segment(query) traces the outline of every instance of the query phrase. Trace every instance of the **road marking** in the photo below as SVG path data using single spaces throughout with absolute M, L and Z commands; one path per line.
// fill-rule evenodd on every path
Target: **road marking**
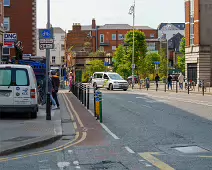
M 74 166 L 75 165 L 79 165 L 79 161 L 73 161 Z
M 171 167 L 167 164 L 161 161 L 155 157 L 153 156 L 152 155 L 150 152 L 147 152 L 143 153 L 139 153 L 139 154 L 142 158 L 146 160 L 156 167 L 162 170 L 175 170 L 175 169 Z
M 75 129 L 77 129 L 77 125 L 76 122 L 73 122 L 73 125 Z
M 60 169 L 64 169 L 66 167 L 70 166 L 70 163 L 68 162 L 58 162 L 57 165 Z
M 139 105 L 147 108 L 153 108 L 150 106 L 141 104 Z
M 68 104 L 66 100 L 65 99 L 64 93 L 62 93 L 62 97 L 64 101 L 66 106 L 68 106 Z M 73 115 L 70 111 L 69 113 L 70 117 L 71 115 L 71 120 L 74 121 L 75 120 Z M 68 110 L 69 112 L 70 110 L 71 109 Z
M 136 153 L 134 151 L 127 146 L 124 148 L 130 153 Z
M 49 153 L 58 152 L 66 149 L 71 147 L 72 146 L 77 144 L 80 143 L 86 139 L 87 135 L 87 133 L 86 132 L 82 132 L 81 138 L 78 140 L 79 136 L 80 138 L 80 133 L 78 132 L 76 132 L 75 139 L 74 139 L 71 141 L 63 145 L 53 148 L 41 151 L 29 153 L 29 154 L 18 155 L 13 157 L 10 157 L 0 158 L 0 162 L 4 162 L 20 159 L 26 158 L 27 157 L 36 156 L 48 153 L 49 155 Z M 71 108 L 67 107 L 69 105 L 66 105 L 67 109 L 69 109 L 69 113 Z M 63 91 L 61 94 L 64 95 Z M 66 100 L 68 100 L 70 102 L 68 98 Z M 65 97 L 64 100 L 65 101 Z
M 119 140 L 117 139 L 121 139 L 115 135 L 115 134 L 111 132 L 107 126 L 102 123 L 100 123 L 103 128 L 104 128 L 106 132 L 110 134 L 113 138 Z

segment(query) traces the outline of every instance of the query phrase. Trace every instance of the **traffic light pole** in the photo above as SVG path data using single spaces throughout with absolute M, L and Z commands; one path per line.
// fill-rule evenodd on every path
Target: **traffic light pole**
M 47 103 L 48 99 L 48 80 L 49 76 L 50 64 L 50 49 L 46 49 L 46 115 L 47 113 L 46 118 L 47 120 L 51 120 L 51 111 L 49 115 L 49 109 L 50 105 Z M 50 29 L 50 0 L 47 0 L 47 29 Z

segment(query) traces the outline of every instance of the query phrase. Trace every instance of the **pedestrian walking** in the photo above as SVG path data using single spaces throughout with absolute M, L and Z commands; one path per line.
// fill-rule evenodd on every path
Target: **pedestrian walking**
M 52 91 L 52 95 L 56 103 L 58 109 L 59 107 L 60 109 L 60 106 L 58 98 L 58 93 L 60 85 L 60 81 L 59 76 L 57 76 L 55 71 L 51 71 L 52 87 L 53 85 Z
M 180 89 L 183 90 L 184 77 L 182 73 L 181 72 L 178 78 L 179 84 Z
M 72 89 L 73 81 L 73 77 L 72 72 L 70 72 L 69 81 L 69 93 Z
M 168 79 L 167 77 L 168 81 L 168 91 L 169 89 L 170 87 L 172 91 L 172 77 L 169 73 L 168 75 Z
M 156 89 L 158 89 L 158 83 L 160 79 L 159 75 L 157 73 L 155 77 Z

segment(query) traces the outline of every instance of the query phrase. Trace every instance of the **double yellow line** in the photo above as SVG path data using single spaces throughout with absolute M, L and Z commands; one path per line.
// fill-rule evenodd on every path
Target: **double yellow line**
M 37 155 L 47 154 L 55 152 L 58 152 L 66 149 L 79 143 L 80 143 L 86 139 L 87 135 L 87 133 L 83 131 L 81 135 L 79 131 L 78 132 L 78 127 L 76 121 L 77 121 L 80 126 L 80 128 L 84 127 L 84 126 L 78 114 L 74 108 L 72 104 L 65 93 L 63 91 L 61 94 L 67 108 L 69 115 L 70 113 L 71 119 L 74 123 L 73 123 L 75 130 L 76 134 L 74 139 L 71 141 L 65 144 L 51 149 L 35 152 L 30 153 L 28 154 L 18 155 L 14 157 L 8 157 L 0 158 L 0 163 L 9 161 L 21 159 L 33 156 L 39 156 Z M 74 117 L 72 113 L 72 111 L 74 113 Z

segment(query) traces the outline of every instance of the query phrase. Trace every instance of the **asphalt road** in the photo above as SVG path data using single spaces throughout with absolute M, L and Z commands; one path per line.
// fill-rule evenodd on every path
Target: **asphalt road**
M 103 120 L 105 125 L 127 146 L 144 160 L 158 169 L 170 170 L 174 169 L 181 170 L 207 170 L 212 169 L 212 129 L 212 110 L 212 96 L 207 96 L 170 93 L 148 91 L 137 91 L 137 90 L 125 92 L 119 91 L 109 92 L 111 91 L 102 90 L 103 94 Z M 181 151 L 177 150 L 179 147 L 183 147 Z

